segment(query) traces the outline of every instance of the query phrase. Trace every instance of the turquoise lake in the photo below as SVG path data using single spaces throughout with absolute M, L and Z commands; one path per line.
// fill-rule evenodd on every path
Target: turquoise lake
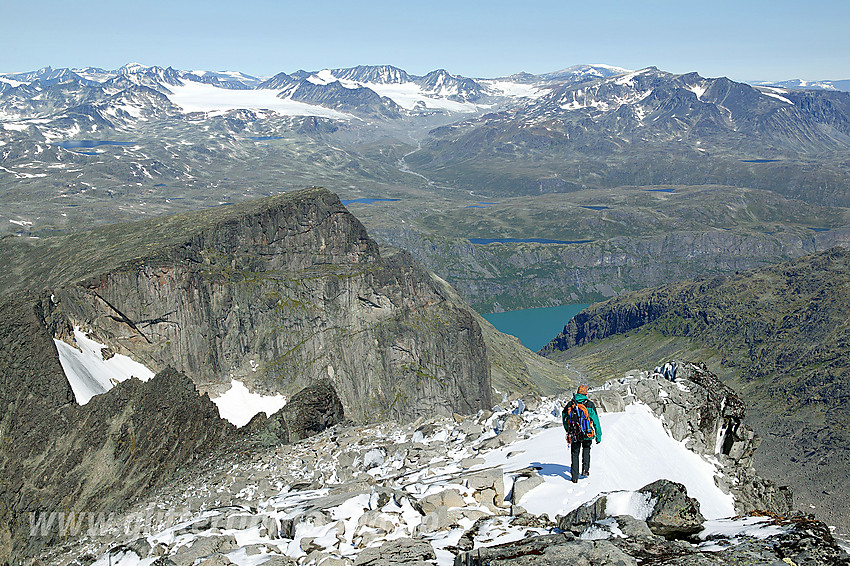
M 517 310 L 498 313 L 485 314 L 482 316 L 501 332 L 515 336 L 528 348 L 533 351 L 537 351 L 544 346 L 560 332 L 573 316 L 588 306 L 588 304 L 574 304 L 559 306 Z

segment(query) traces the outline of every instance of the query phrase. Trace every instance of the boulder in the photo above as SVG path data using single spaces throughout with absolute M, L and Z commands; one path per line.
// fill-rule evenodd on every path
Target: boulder
M 192 566 L 196 560 L 216 554 L 221 554 L 226 553 L 237 548 L 238 546 L 234 537 L 230 535 L 222 535 L 224 536 L 202 537 L 197 538 L 190 546 L 180 547 L 177 551 L 171 558 L 177 566 Z
M 233 563 L 225 556 L 221 554 L 216 554 L 208 558 L 202 560 L 198 564 L 198 566 L 227 566 Z
M 518 437 L 516 430 L 512 429 L 508 429 L 501 432 L 495 436 L 480 443 L 480 449 L 487 451 L 496 449 L 516 441 Z
M 501 502 L 505 498 L 504 481 L 504 477 L 501 469 L 492 469 L 490 470 L 484 470 L 467 476 L 465 483 L 466 486 L 475 491 L 480 492 L 486 489 L 492 489 Z
M 527 477 L 521 477 L 514 481 L 511 500 L 514 504 L 518 504 L 524 495 L 545 482 L 545 481 L 540 475 L 534 475 Z
M 424 497 L 419 501 L 422 511 L 427 514 L 442 506 L 449 507 L 463 507 L 465 502 L 459 491 L 455 489 L 449 489 L 441 492 Z
M 570 532 L 576 535 L 580 535 L 589 527 L 596 522 L 604 519 L 608 516 L 606 513 L 607 497 L 603 495 L 575 509 L 557 520 L 558 528 L 564 531 Z
M 621 412 L 625 410 L 625 403 L 621 394 L 615 390 L 600 390 L 588 392 L 589 399 L 595 403 L 598 413 L 604 413 Z
M 638 561 L 607 540 L 578 540 L 570 533 L 556 534 L 525 538 L 519 541 L 490 547 L 485 547 L 458 554 L 454 561 L 454 566 L 483 566 L 496 563 L 501 566 L 551 566 L 565 564 L 602 566 L 604 565 L 637 566 Z
M 332 383 L 327 379 L 323 379 L 297 392 L 286 405 L 270 417 L 266 417 L 264 413 L 258 413 L 243 429 L 245 433 L 252 433 L 268 444 L 284 444 L 296 442 L 320 432 L 343 421 L 345 416 L 342 404 Z
M 376 548 L 368 548 L 359 553 L 354 563 L 355 566 L 431 566 L 431 562 L 437 558 L 431 543 L 420 539 L 403 538 L 387 542 Z
M 702 530 L 705 519 L 701 514 L 699 502 L 695 499 L 688 496 L 686 488 L 683 484 L 662 479 L 641 488 L 637 493 L 648 493 L 655 503 L 649 515 L 646 519 L 647 524 L 653 533 L 668 538 L 685 538 Z

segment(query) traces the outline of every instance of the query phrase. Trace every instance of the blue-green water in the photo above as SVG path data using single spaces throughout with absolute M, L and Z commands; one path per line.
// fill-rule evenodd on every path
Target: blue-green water
M 537 351 L 544 346 L 560 332 L 573 316 L 588 306 L 588 304 L 573 304 L 560 306 L 517 310 L 498 313 L 486 314 L 482 315 L 501 332 L 515 336 L 528 348 L 533 351 Z

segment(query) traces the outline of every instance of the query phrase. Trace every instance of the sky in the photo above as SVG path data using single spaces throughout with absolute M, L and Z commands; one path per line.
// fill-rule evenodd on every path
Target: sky
M 697 72 L 706 77 L 726 76 L 739 81 L 802 79 L 833 80 L 850 78 L 850 0 L 749 0 L 698 2 L 691 0 L 595 0 L 538 0 L 531 2 L 496 0 L 365 1 L 213 0 L 90 0 L 82 3 L 63 0 L 0 0 L 0 72 L 19 72 L 46 67 L 96 67 L 114 69 L 131 62 L 190 70 L 236 70 L 263 77 L 285 72 L 366 65 L 391 64 L 418 76 L 439 68 L 468 77 L 491 78 L 519 72 L 544 73 L 579 64 L 606 64 L 635 69 L 653 66 L 672 73 Z

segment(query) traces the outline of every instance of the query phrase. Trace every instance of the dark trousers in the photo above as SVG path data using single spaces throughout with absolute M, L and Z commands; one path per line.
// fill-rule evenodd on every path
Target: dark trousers
M 571 478 L 574 482 L 578 480 L 579 472 L 579 455 L 581 451 L 581 473 L 585 475 L 590 472 L 590 453 L 593 440 L 589 439 L 578 442 L 574 442 L 570 444 L 571 456 Z

